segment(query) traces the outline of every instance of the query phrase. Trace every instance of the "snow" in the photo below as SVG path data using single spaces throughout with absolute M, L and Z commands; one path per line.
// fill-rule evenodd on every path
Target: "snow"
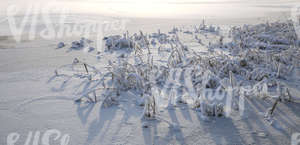
M 137 19 L 133 22 L 129 23 L 130 35 L 122 36 L 122 34 L 107 36 L 106 45 L 114 48 L 99 53 L 91 50 L 97 49 L 93 38 L 72 37 L 55 40 L 46 40 L 40 39 L 24 41 L 16 44 L 11 36 L 1 37 L 0 44 L 0 90 L 1 94 L 0 109 L 0 120 L 1 124 L 0 137 L 0 144 L 6 144 L 6 138 L 9 133 L 17 132 L 21 135 L 18 144 L 24 144 L 29 131 L 39 131 L 44 132 L 49 129 L 57 129 L 64 133 L 70 134 L 70 143 L 75 145 L 84 144 L 206 144 L 214 145 L 221 144 L 252 144 L 279 145 L 290 144 L 290 138 L 293 133 L 300 132 L 299 94 L 300 74 L 299 66 L 288 73 L 283 71 L 281 75 L 277 75 L 277 69 L 263 66 L 263 62 L 259 65 L 253 63 L 249 58 L 256 53 L 251 51 L 243 56 L 243 60 L 235 59 L 235 55 L 239 56 L 243 50 L 237 48 L 223 32 L 231 26 L 221 24 L 221 30 L 217 29 L 218 21 L 214 21 L 214 26 L 207 23 L 208 27 L 203 27 L 202 21 L 183 22 L 173 21 L 154 28 L 149 27 L 164 20 L 158 19 L 156 21 L 150 20 Z M 119 60 L 141 53 L 142 59 L 147 60 L 148 48 L 144 49 L 146 45 L 147 39 L 151 39 L 148 43 L 152 45 L 150 49 L 154 64 L 161 65 L 171 62 L 170 67 L 182 66 L 186 67 L 196 59 L 188 58 L 192 53 L 185 54 L 186 49 L 193 50 L 195 54 L 206 56 L 203 61 L 212 53 L 216 56 L 232 55 L 232 61 L 225 65 L 219 64 L 218 60 L 227 61 L 227 58 L 216 58 L 214 62 L 209 62 L 221 68 L 222 72 L 218 75 L 227 78 L 224 82 L 218 82 L 217 75 L 211 73 L 204 74 L 206 78 L 203 82 L 209 88 L 217 89 L 218 86 L 227 86 L 239 83 L 256 83 L 264 80 L 264 76 L 279 79 L 283 86 L 289 86 L 294 102 L 280 102 L 277 106 L 273 115 L 266 119 L 265 114 L 274 102 L 274 98 L 270 97 L 263 99 L 253 96 L 245 97 L 245 113 L 241 117 L 236 109 L 231 117 L 224 117 L 225 109 L 221 102 L 200 102 L 201 108 L 197 107 L 197 103 L 190 105 L 190 101 L 184 102 L 189 96 L 178 98 L 171 93 L 161 91 L 161 95 L 168 96 L 167 101 L 160 98 L 153 98 L 148 91 L 142 99 L 139 92 L 144 90 L 140 86 L 141 77 L 132 71 L 122 75 L 122 69 Z M 107 74 L 108 59 L 111 60 L 112 72 L 116 73 L 115 80 L 126 81 L 123 75 L 135 80 L 128 84 L 135 91 L 129 90 L 111 91 L 103 92 L 102 88 L 107 88 L 111 85 L 125 85 L 109 81 L 104 84 L 100 81 L 103 75 L 111 76 Z M 289 35 L 282 38 L 274 37 L 265 34 L 251 37 L 243 37 L 250 42 L 255 39 L 283 45 L 279 47 L 267 46 L 263 51 L 274 50 L 283 51 L 287 49 Z M 143 117 L 145 105 L 153 103 L 152 99 L 162 99 L 153 117 Z M 161 77 L 157 78 L 158 82 L 163 82 L 167 79 L 164 75 L 165 66 L 159 66 Z M 247 28 L 239 30 L 235 29 L 230 38 L 236 38 L 236 44 L 240 41 L 237 34 Z M 139 58 L 132 58 L 127 61 L 135 66 L 142 63 Z M 138 43 L 144 50 L 142 52 L 128 51 L 134 48 Z M 280 61 L 289 65 L 294 65 L 285 58 L 281 57 Z M 248 29 L 253 29 L 260 33 L 264 32 L 255 26 Z M 173 51 L 172 47 L 181 47 L 183 50 Z M 178 46 L 169 45 L 170 41 L 177 42 Z M 174 27 L 174 24 L 182 24 L 186 27 Z M 240 73 L 235 77 L 231 76 L 233 71 Z M 201 76 L 201 67 L 195 76 Z M 172 35 L 178 33 L 180 41 Z M 90 95 L 92 101 L 87 99 L 84 95 Z M 196 77 L 195 81 L 202 81 L 201 77 Z M 220 35 L 225 37 L 220 44 Z M 249 65 L 257 67 L 251 71 Z M 257 47 L 256 43 L 247 47 Z M 287 52 L 287 56 L 291 55 L 293 51 Z M 88 73 L 85 69 L 84 64 L 87 64 Z M 192 23 L 197 27 L 188 27 Z M 184 63 L 178 63 L 180 57 Z M 156 94 L 155 90 L 146 90 Z M 169 57 L 170 52 L 174 52 L 173 56 Z M 140 72 L 146 71 L 142 66 Z M 260 57 L 253 61 L 260 61 Z M 118 41 L 112 44 L 111 40 Z M 273 86 L 270 79 L 269 85 Z M 97 99 L 93 99 L 95 93 Z M 143 33 L 136 30 L 141 29 Z M 210 45 L 212 49 L 206 48 Z M 147 37 L 149 33 L 152 37 Z M 242 70 L 240 66 L 245 66 Z M 244 81 L 248 79 L 253 81 Z M 271 120 L 272 124 L 267 120 Z

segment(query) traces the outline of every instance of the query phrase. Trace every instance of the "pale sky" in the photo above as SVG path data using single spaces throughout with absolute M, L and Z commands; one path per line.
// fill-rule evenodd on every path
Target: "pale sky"
M 72 12 L 81 13 L 92 13 L 108 15 L 113 15 L 133 17 L 181 17 L 203 15 L 212 16 L 210 17 L 218 16 L 222 17 L 240 15 L 253 15 L 263 13 L 265 8 L 259 7 L 259 5 L 265 6 L 268 5 L 277 7 L 277 11 L 293 5 L 293 3 L 300 1 L 298 0 L 0 0 L 1 5 L 0 8 L 0 14 L 5 14 L 7 7 L 14 5 L 20 10 L 24 11 L 32 5 L 40 5 L 40 9 L 45 9 L 49 3 L 56 3 L 60 7 L 66 8 Z

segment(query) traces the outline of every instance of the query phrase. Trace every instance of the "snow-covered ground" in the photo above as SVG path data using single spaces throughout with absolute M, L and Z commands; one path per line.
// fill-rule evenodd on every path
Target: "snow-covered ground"
M 289 145 L 293 134 L 300 132 L 300 106 L 299 102 L 300 76 L 299 68 L 295 68 L 293 77 L 289 76 L 283 82 L 290 86 L 290 93 L 296 101 L 279 103 L 275 110 L 271 125 L 264 116 L 267 111 L 274 103 L 276 99 L 263 99 L 252 97 L 245 99 L 245 112 L 241 117 L 239 114 L 228 117 L 207 117 L 192 106 L 180 102 L 174 107 L 161 107 L 155 119 L 146 120 L 142 119 L 144 107 L 139 105 L 140 96 L 130 91 L 121 93 L 120 98 L 116 104 L 109 107 L 103 107 L 103 98 L 99 97 L 98 103 L 81 103 L 75 102 L 84 92 L 100 85 L 97 81 L 90 81 L 84 78 L 76 77 L 56 77 L 55 72 L 73 75 L 71 72 L 58 69 L 73 62 L 75 57 L 95 67 L 104 73 L 109 59 L 115 59 L 123 53 L 123 51 L 113 53 L 101 51 L 98 58 L 95 50 L 91 52 L 69 49 L 73 41 L 80 40 L 82 36 L 73 36 L 46 40 L 39 35 L 33 40 L 28 39 L 29 27 L 22 33 L 24 40 L 16 44 L 6 22 L 0 24 L 0 53 L 0 121 L 1 125 L 0 134 L 0 144 L 6 145 L 8 134 L 15 132 L 21 136 L 15 145 L 24 145 L 31 131 L 32 139 L 37 130 L 41 133 L 41 137 L 48 129 L 57 129 L 63 134 L 70 134 L 70 145 L 134 144 L 138 145 L 143 144 L 201 144 L 218 145 L 222 144 L 235 145 L 243 144 L 260 145 Z M 277 20 L 284 21 L 290 17 L 290 8 L 297 1 L 263 0 L 265 1 L 245 2 L 238 1 L 232 2 L 226 2 L 213 6 L 218 11 L 219 5 L 225 7 L 230 6 L 234 9 L 223 15 L 212 16 L 213 13 L 203 14 L 196 13 L 198 7 L 188 3 L 182 5 L 190 5 L 192 13 L 186 14 L 191 18 L 183 19 L 184 15 L 180 18 L 161 18 L 135 18 L 129 17 L 133 11 L 120 18 L 128 20 L 125 26 L 125 30 L 129 30 L 129 34 L 137 33 L 141 30 L 148 34 L 160 31 L 167 34 L 175 25 L 183 29 L 202 24 L 202 19 L 205 18 L 207 24 L 219 25 L 224 32 L 228 31 L 231 26 L 236 25 L 265 23 L 267 21 L 273 22 Z M 205 45 L 201 45 L 195 41 L 193 37 L 183 32 L 180 38 L 185 45 L 194 50 L 207 51 L 208 40 L 214 41 L 220 38 L 212 34 L 200 37 Z M 106 15 L 86 14 L 74 14 L 75 18 L 70 21 L 74 23 L 80 19 L 92 19 L 98 21 L 110 21 L 116 19 Z M 156 63 L 163 63 L 167 58 L 154 49 L 152 51 Z M 57 49 L 58 42 L 64 42 L 67 46 Z M 49 144 L 59 144 L 59 139 L 54 141 L 54 135 Z M 39 24 L 37 30 L 43 29 L 43 24 Z M 90 40 L 95 41 L 96 37 L 92 35 Z M 97 47 L 94 41 L 90 47 Z M 235 15 L 239 10 L 243 12 Z M 238 8 L 233 5 L 240 5 Z M 181 2 L 176 0 L 176 4 Z M 209 3 L 205 5 L 214 5 Z

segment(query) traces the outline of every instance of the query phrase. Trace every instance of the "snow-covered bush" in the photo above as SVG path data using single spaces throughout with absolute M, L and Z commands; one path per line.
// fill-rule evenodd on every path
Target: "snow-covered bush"
M 132 50 L 135 46 L 134 42 L 130 39 L 124 36 L 124 37 L 119 36 L 121 35 L 112 35 L 114 36 L 104 37 L 103 41 L 104 39 L 105 41 L 105 46 L 106 50 L 121 50 L 125 49 Z

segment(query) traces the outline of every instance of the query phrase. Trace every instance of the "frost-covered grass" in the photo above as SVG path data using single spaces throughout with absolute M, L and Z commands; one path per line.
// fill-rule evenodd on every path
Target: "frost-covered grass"
M 169 33 L 162 33 L 159 29 L 157 33 L 147 34 L 141 31 L 132 35 L 127 32 L 122 36 L 118 35 L 108 36 L 103 39 L 105 43 L 105 51 L 101 52 L 97 52 L 97 57 L 101 63 L 107 63 L 105 69 L 88 64 L 77 59 L 70 65 L 63 66 L 55 71 L 57 77 L 77 78 L 90 81 L 97 81 L 97 85 L 87 91 L 82 92 L 80 98 L 75 102 L 88 102 L 95 103 L 100 101 L 107 107 L 118 103 L 118 101 L 122 96 L 122 92 L 127 92 L 129 91 L 138 96 L 138 105 L 144 106 L 144 112 L 142 116 L 148 118 L 154 118 L 158 115 L 160 107 L 172 107 L 178 104 L 187 104 L 199 111 L 206 116 L 221 116 L 228 112 L 228 107 L 239 112 L 241 108 L 241 99 L 255 97 L 263 99 L 267 98 L 272 99 L 276 102 L 270 110 L 266 110 L 268 117 L 272 114 L 278 102 L 284 100 L 293 101 L 293 95 L 289 92 L 289 88 L 284 82 L 292 77 L 294 69 L 299 68 L 300 54 L 299 48 L 300 42 L 297 36 L 291 21 L 283 22 L 264 23 L 255 25 L 246 25 L 237 27 L 233 27 L 227 32 L 216 26 L 207 26 L 204 21 L 198 26 L 178 28 L 174 26 Z M 93 42 L 84 38 L 79 41 L 73 41 L 71 49 L 84 49 L 86 44 Z M 206 92 L 212 92 L 212 94 L 225 94 L 233 96 L 230 104 L 226 100 L 210 98 L 214 96 Z M 199 45 L 191 47 L 185 42 L 186 38 L 190 38 L 189 42 L 195 42 Z M 58 48 L 65 47 L 64 43 L 59 43 Z

